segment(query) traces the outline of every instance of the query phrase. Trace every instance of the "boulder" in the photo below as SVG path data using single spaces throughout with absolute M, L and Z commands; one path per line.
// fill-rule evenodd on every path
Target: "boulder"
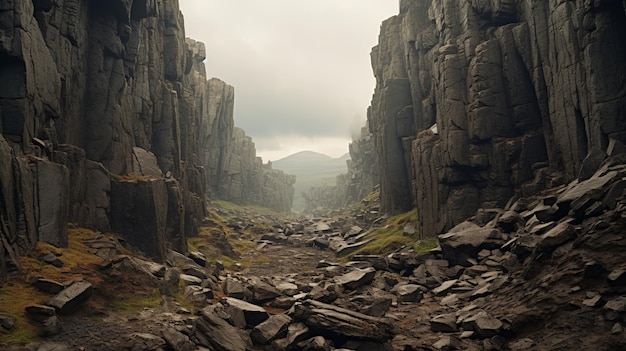
M 286 349 L 290 349 L 293 345 L 305 340 L 306 340 L 309 335 L 309 329 L 304 323 L 299 322 L 288 325 L 287 330 L 287 334 L 285 338 L 281 339 L 273 340 L 272 345 L 273 349 L 279 350 Z
M 188 336 L 182 333 L 171 327 L 165 328 L 162 332 L 162 337 L 171 348 L 175 351 L 193 351 L 197 349 L 196 345 L 192 342 L 190 340 Z
M 430 327 L 432 331 L 437 332 L 452 333 L 459 331 L 456 322 L 456 318 L 455 314 L 442 314 L 431 318 L 430 323 Z
M 195 251 L 191 251 L 193 252 L 189 252 L 188 256 L 197 264 L 201 267 L 206 267 L 206 262 L 207 264 L 206 257 L 203 253 Z
M 251 302 L 256 303 L 264 303 L 271 300 L 281 296 L 281 293 L 278 289 L 268 282 L 257 278 L 253 278 L 248 281 L 248 286 L 252 293 L 252 298 Z
M 335 277 L 334 280 L 336 284 L 340 285 L 346 289 L 352 290 L 356 289 L 361 286 L 371 283 L 375 276 L 376 272 L 374 268 L 370 267 L 365 269 L 356 269 L 343 275 Z
M 380 317 L 384 316 L 391 306 L 394 300 L 389 296 L 358 295 L 350 299 L 350 302 L 357 305 L 358 312 L 371 316 L 376 317 Z
M 288 315 L 284 314 L 271 315 L 267 320 L 266 320 L 253 328 L 250 335 L 253 342 L 258 345 L 266 345 L 276 339 L 283 338 L 287 335 L 288 327 L 292 320 Z
M 224 282 L 223 287 L 224 292 L 227 296 L 232 297 L 238 299 L 243 299 L 245 295 L 245 287 L 243 283 L 239 280 L 231 277 L 227 277 Z
M 41 278 L 37 278 L 32 281 L 31 285 L 40 290 L 52 294 L 57 294 L 61 292 L 61 291 L 65 289 L 65 285 L 62 284 L 53 280 Z
M 294 319 L 301 321 L 313 330 L 328 334 L 351 338 L 364 339 L 378 341 L 385 341 L 390 340 L 393 336 L 393 325 L 389 320 L 382 318 L 377 318 L 332 305 L 326 304 L 312 300 L 307 300 L 301 303 L 297 303 L 294 307 Z
M 93 287 L 88 281 L 77 281 L 66 288 L 54 297 L 46 302 L 46 305 L 53 307 L 61 314 L 67 314 L 74 311 L 92 295 Z
M 396 294 L 400 302 L 418 302 L 422 300 L 423 296 L 423 290 L 424 288 L 419 285 L 415 284 L 399 283 L 390 291 Z
M 224 311 L 230 315 L 229 321 L 235 326 L 239 328 L 253 328 L 269 318 L 269 313 L 259 306 L 234 298 L 228 297 L 220 300 L 220 304 L 224 307 Z
M 216 310 L 216 306 L 208 306 L 200 311 L 199 316 L 195 321 L 193 335 L 199 344 L 212 350 L 235 351 L 245 351 L 248 349 L 247 345 L 252 343 L 248 337 L 239 333 L 239 330 L 218 316 L 218 312 Z
M 481 228 L 471 227 L 468 229 L 452 230 L 445 234 L 439 235 L 439 243 L 445 259 L 449 261 L 451 265 L 457 265 L 466 266 L 470 265 L 469 259 L 476 258 L 478 253 L 482 250 L 490 250 L 500 248 L 505 242 L 505 237 L 501 232 L 496 229 L 490 228 Z
M 536 250 L 550 250 L 555 248 L 576 238 L 577 232 L 575 228 L 569 223 L 564 222 L 560 223 L 550 230 L 541 236 L 537 245 Z
M 462 350 L 463 348 L 461 340 L 456 337 L 457 336 L 445 335 L 447 336 L 442 336 L 439 340 L 432 345 L 436 350 L 442 350 L 449 351 L 458 350 Z
M 476 332 L 481 338 L 490 338 L 500 333 L 502 329 L 503 325 L 501 321 L 491 316 L 485 311 L 476 311 L 468 317 L 463 320 L 462 325 L 465 330 L 472 330 Z

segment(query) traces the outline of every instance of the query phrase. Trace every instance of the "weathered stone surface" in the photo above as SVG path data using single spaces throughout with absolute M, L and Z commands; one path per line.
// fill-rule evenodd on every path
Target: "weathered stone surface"
M 158 262 L 164 262 L 166 254 L 165 239 L 167 212 L 167 201 L 168 197 L 167 188 L 164 181 L 160 179 L 151 179 L 147 180 L 127 181 L 112 181 L 111 196 L 111 224 L 112 230 L 120 234 L 133 246 Z
M 448 333 L 451 332 L 456 332 L 458 329 L 456 323 L 456 316 L 453 314 L 441 314 L 443 315 L 438 315 L 434 317 L 430 320 L 430 326 L 432 331 L 439 332 L 444 332 Z
M 508 1 L 407 1 L 402 3 L 399 14 L 382 23 L 378 44 L 371 51 L 372 68 L 377 82 L 369 111 L 367 127 L 373 141 L 376 164 L 373 169 L 379 170 L 382 211 L 389 212 L 408 210 L 414 203 L 419 210 L 419 232 L 427 236 L 443 233 L 474 214 L 478 208 L 502 207 L 515 192 L 528 195 L 582 175 L 583 179 L 593 173 L 599 161 L 613 140 L 623 143 L 625 124 L 620 114 L 626 106 L 626 92 L 619 88 L 626 75 L 626 63 L 617 60 L 626 53 L 626 45 L 617 35 L 625 29 L 623 4 L 619 2 L 516 2 Z M 560 172 L 562 178 L 554 177 L 554 171 Z M 580 86 L 587 92 L 580 97 Z M 362 179 L 369 179 L 367 169 Z
M 378 296 L 366 295 L 364 296 L 357 296 L 351 299 L 350 301 L 358 306 L 357 311 L 364 314 L 375 317 L 380 317 L 384 316 L 391 306 L 393 302 L 392 298 L 389 296 Z
M 46 305 L 53 307 L 61 314 L 67 314 L 74 311 L 92 295 L 93 287 L 88 281 L 77 281 L 72 284 L 59 293 L 54 297 L 46 302 Z
M 183 334 L 175 329 L 170 327 L 163 330 L 162 335 L 163 339 L 166 341 L 169 346 L 173 348 L 174 351 L 191 351 L 196 350 L 196 345 L 192 342 L 190 340 L 188 336 Z
M 281 292 L 274 286 L 268 282 L 257 278 L 253 278 L 248 281 L 249 288 L 252 292 L 252 303 L 263 303 L 273 299 L 277 297 L 281 296 Z
M 416 284 L 412 284 L 400 283 L 395 286 L 391 291 L 397 295 L 399 301 L 404 302 L 419 302 L 423 297 L 422 287 Z
M 243 283 L 239 280 L 231 277 L 227 277 L 225 281 L 223 286 L 224 292 L 227 296 L 232 297 L 238 299 L 243 299 L 245 294 L 245 287 Z
M 307 300 L 294 306 L 295 310 L 294 314 L 294 318 L 301 321 L 306 324 L 309 328 L 345 337 L 383 341 L 392 339 L 392 326 L 389 320 L 369 316 L 342 308 L 312 300 Z
M 578 235 L 575 229 L 570 223 L 560 223 L 552 229 L 546 233 L 542 235 L 538 244 L 537 249 L 540 250 L 547 250 L 552 249 L 569 241 L 574 239 Z
M 276 314 L 278 315 L 273 315 L 259 325 L 255 326 L 251 332 L 250 336 L 253 342 L 258 345 L 265 345 L 276 339 L 282 338 L 287 335 L 287 328 L 293 319 L 285 314 Z
M 281 339 L 274 340 L 272 343 L 272 347 L 276 349 L 289 349 L 293 345 L 305 340 L 309 334 L 309 328 L 305 324 L 300 322 L 290 324 L 287 328 L 287 334 L 285 338 Z
M 457 231 L 454 227 L 449 233 L 439 235 L 439 242 L 445 258 L 453 265 L 459 264 L 465 266 L 469 265 L 468 259 L 477 257 L 477 255 L 481 250 L 485 249 L 489 250 L 499 248 L 504 242 L 504 237 L 502 233 L 496 229 L 486 228 L 466 228 L 459 226 Z
M 501 321 L 491 316 L 485 312 L 481 311 L 463 320 L 463 327 L 466 329 L 471 329 L 475 331 L 480 337 L 485 338 L 490 338 L 494 336 L 499 334 L 503 325 Z
M 247 344 L 251 342 L 240 334 L 238 329 L 229 324 L 224 320 L 219 317 L 215 306 L 208 306 L 200 311 L 200 317 L 194 323 L 194 336 L 198 341 L 200 345 L 213 349 L 228 351 L 247 351 Z
M 31 283 L 34 287 L 42 291 L 53 294 L 57 294 L 61 292 L 66 287 L 62 284 L 53 280 L 41 278 L 37 278 Z
M 224 306 L 224 310 L 230 315 L 229 321 L 234 325 L 240 328 L 253 328 L 268 319 L 270 315 L 261 307 L 238 299 L 227 297 L 219 302 Z
M 374 278 L 376 271 L 373 267 L 363 269 L 356 269 L 343 275 L 334 278 L 335 283 L 342 286 L 347 289 L 353 290 L 359 287 L 370 283 Z

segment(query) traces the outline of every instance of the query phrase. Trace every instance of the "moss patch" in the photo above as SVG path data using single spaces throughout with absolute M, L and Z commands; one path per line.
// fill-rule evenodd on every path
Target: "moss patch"
M 162 300 L 161 295 L 157 288 L 151 291 L 152 292 L 141 294 L 141 293 L 125 296 L 121 298 L 117 299 L 113 301 L 112 306 L 113 310 L 117 312 L 137 312 L 142 310 L 146 308 L 156 308 L 160 306 Z
M 409 236 L 404 235 L 404 227 L 408 224 L 412 224 L 417 227 L 417 210 L 415 209 L 408 212 L 394 216 L 386 220 L 384 225 L 379 228 L 370 230 L 367 236 L 370 240 L 366 245 L 350 253 L 349 257 L 359 254 L 384 254 L 393 252 L 414 242 L 418 238 L 419 233 Z

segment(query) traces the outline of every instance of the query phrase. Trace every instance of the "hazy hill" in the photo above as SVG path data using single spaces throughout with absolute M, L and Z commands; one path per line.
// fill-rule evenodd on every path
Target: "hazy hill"
M 326 184 L 331 185 L 335 184 L 337 175 L 348 172 L 346 162 L 350 157 L 348 153 L 338 158 L 333 158 L 327 155 L 311 151 L 303 151 L 291 155 L 276 161 L 272 161 L 272 168 L 282 170 L 288 174 L 296 175 L 296 182 L 294 186 L 295 190 L 293 206 L 292 211 L 299 212 L 304 209 L 304 199 L 301 192 L 312 186 Z

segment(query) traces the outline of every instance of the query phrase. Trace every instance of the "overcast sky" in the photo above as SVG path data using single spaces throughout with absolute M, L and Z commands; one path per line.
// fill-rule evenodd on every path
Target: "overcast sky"
M 299 151 L 313 150 L 337 157 L 347 152 L 352 132 L 357 130 L 364 124 L 375 83 L 370 65 L 369 53 L 377 41 L 381 21 L 398 13 L 398 0 L 180 0 L 180 7 L 185 17 L 186 36 L 204 42 L 207 49 L 206 67 L 208 77 L 216 77 L 235 87 L 235 124 L 244 129 L 256 144 L 257 153 L 264 161 L 275 160 Z

